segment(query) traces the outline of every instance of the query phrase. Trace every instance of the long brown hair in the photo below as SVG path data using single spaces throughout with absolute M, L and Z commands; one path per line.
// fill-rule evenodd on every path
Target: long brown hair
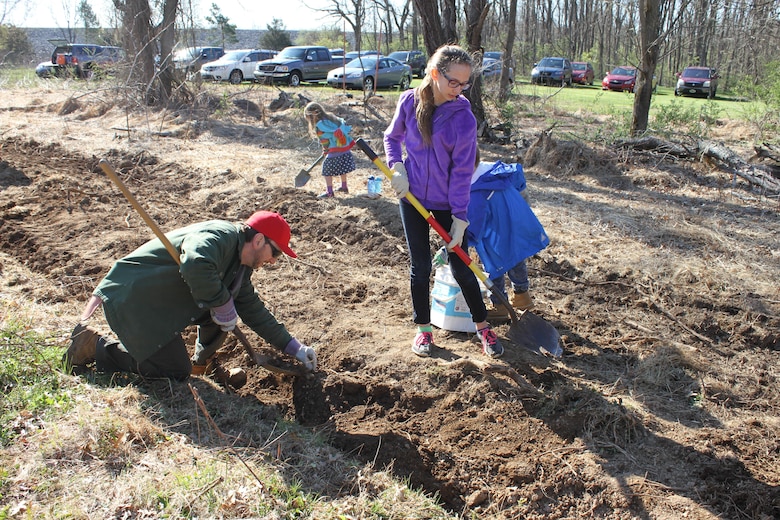
M 304 107 L 304 116 L 308 124 L 310 134 L 316 137 L 316 125 L 319 120 L 329 120 L 336 124 L 342 124 L 344 120 L 335 115 L 326 111 L 319 103 L 311 102 Z
M 431 70 L 437 69 L 441 72 L 447 72 L 452 64 L 462 64 L 473 68 L 473 61 L 468 52 L 456 45 L 444 45 L 438 49 L 429 60 L 426 69 L 426 74 L 421 83 L 415 92 L 415 112 L 418 128 L 422 136 L 425 145 L 430 146 L 432 139 L 433 113 L 435 109 Z

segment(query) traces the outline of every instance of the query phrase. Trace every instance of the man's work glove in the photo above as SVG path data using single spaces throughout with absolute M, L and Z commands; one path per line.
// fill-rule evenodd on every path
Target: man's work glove
M 316 352 L 313 348 L 300 343 L 297 339 L 293 338 L 284 349 L 284 353 L 294 357 L 303 364 L 306 369 L 310 371 L 315 371 L 317 367 L 317 357 Z
M 449 232 L 452 240 L 448 243 L 447 248 L 448 251 L 452 251 L 454 248 L 462 243 L 465 232 L 469 222 L 458 218 L 453 216 L 452 219 L 453 221 Z
M 391 178 L 391 187 L 399 198 L 404 197 L 409 191 L 409 183 L 406 168 L 402 162 L 398 162 L 393 165 L 394 172 Z
M 237 323 L 238 317 L 232 296 L 226 303 L 220 306 L 214 307 L 210 310 L 211 317 L 214 322 L 219 325 L 222 331 L 229 332 L 233 330 Z

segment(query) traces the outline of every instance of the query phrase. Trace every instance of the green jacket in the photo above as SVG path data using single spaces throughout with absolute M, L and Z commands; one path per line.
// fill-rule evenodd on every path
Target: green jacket
M 151 240 L 115 263 L 107 275 L 98 285 L 94 292 L 101 299 L 108 324 L 128 351 L 137 362 L 142 362 L 183 332 L 185 328 L 206 316 L 210 308 L 226 303 L 230 297 L 229 288 L 235 279 L 240 266 L 240 253 L 245 243 L 242 225 L 219 220 L 211 220 L 172 231 L 166 235 L 180 254 L 180 267 L 159 239 Z M 239 291 L 234 301 L 237 312 L 244 323 L 276 348 L 284 349 L 292 337 L 283 324 L 279 323 L 259 298 L 251 282 L 251 270 L 247 269 Z

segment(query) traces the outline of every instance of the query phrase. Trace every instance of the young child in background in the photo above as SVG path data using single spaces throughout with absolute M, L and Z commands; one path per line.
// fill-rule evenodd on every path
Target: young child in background
M 304 108 L 304 116 L 308 123 L 310 133 L 318 138 L 323 148 L 323 152 L 326 156 L 322 165 L 322 171 L 326 184 L 326 191 L 319 195 L 318 198 L 334 197 L 333 176 L 340 176 L 341 185 L 336 191 L 345 193 L 349 192 L 347 184 L 347 174 L 356 169 L 354 158 L 351 149 L 356 144 L 351 135 L 351 126 L 347 125 L 344 120 L 326 111 L 319 103 L 311 102 Z
M 521 164 L 506 164 L 500 161 L 494 163 L 480 162 L 478 153 L 475 171 L 472 177 L 471 194 L 468 210 L 469 225 L 467 229 L 468 241 L 476 248 L 481 261 L 493 284 L 506 297 L 504 273 L 508 275 L 513 289 L 512 306 L 519 310 L 527 310 L 533 307 L 533 301 L 528 292 L 529 286 L 526 259 L 547 247 L 550 241 L 541 224 L 526 201 L 523 192 L 527 186 Z M 488 310 L 487 319 L 492 322 L 510 319 L 509 311 L 499 302 L 497 297 L 491 293 L 492 308 Z

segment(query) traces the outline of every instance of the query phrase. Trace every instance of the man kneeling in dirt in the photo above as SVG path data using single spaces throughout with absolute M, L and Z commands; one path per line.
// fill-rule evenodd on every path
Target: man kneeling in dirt
M 159 239 L 151 240 L 115 263 L 107 275 L 98 285 L 71 337 L 71 343 L 62 360 L 67 370 L 95 361 L 98 372 L 133 372 L 149 377 L 163 377 L 184 380 L 191 374 L 203 375 L 209 360 L 223 344 L 229 331 L 234 330 L 239 316 L 245 324 L 272 345 L 300 361 L 309 370 L 316 370 L 317 355 L 313 348 L 300 343 L 276 319 L 259 298 L 251 281 L 251 271 L 267 264 L 274 264 L 283 252 L 294 259 L 298 256 L 289 247 L 290 227 L 280 214 L 258 210 L 243 223 L 214 220 L 195 224 L 170 232 L 167 236 L 179 254 L 180 266 Z M 101 304 L 109 325 L 121 342 L 104 337 L 84 323 Z M 190 358 L 180 333 L 189 325 L 197 325 L 198 334 L 194 355 Z

